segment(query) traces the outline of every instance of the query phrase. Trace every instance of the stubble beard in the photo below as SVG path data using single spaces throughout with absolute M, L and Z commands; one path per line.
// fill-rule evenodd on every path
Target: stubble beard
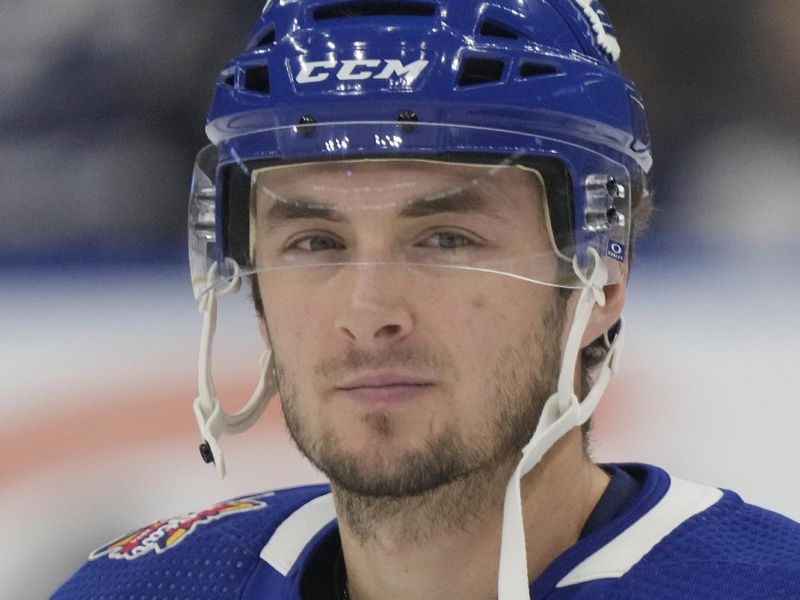
M 421 449 L 408 450 L 400 456 L 383 457 L 372 455 L 368 465 L 363 457 L 345 449 L 337 432 L 326 426 L 316 437 L 300 415 L 297 390 L 276 354 L 276 375 L 288 431 L 301 453 L 330 479 L 339 516 L 362 543 L 377 539 L 377 532 L 390 528 L 395 538 L 400 537 L 411 543 L 423 543 L 442 532 L 469 529 L 471 523 L 488 514 L 497 514 L 503 500 L 506 485 L 519 459 L 521 450 L 529 441 L 538 423 L 544 403 L 556 389 L 561 359 L 560 343 L 566 304 L 555 299 L 552 306 L 542 314 L 541 322 L 522 339 L 499 350 L 492 371 L 492 408 L 481 430 L 464 435 L 451 425 L 431 436 Z M 352 367 L 375 365 L 430 366 L 441 359 L 426 352 L 394 349 L 379 356 L 354 353 L 333 363 Z M 390 436 L 394 425 L 391 413 L 378 411 L 363 416 L 372 431 Z

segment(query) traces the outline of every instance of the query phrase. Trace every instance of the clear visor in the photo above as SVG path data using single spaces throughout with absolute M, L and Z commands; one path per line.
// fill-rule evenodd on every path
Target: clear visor
M 362 124 L 315 126 L 312 133 L 296 127 L 260 132 L 200 153 L 196 167 L 190 211 L 190 255 L 195 296 L 238 277 L 257 274 L 262 286 L 295 287 L 309 293 L 324 293 L 325 286 L 346 271 L 376 267 L 396 280 L 448 293 L 466 280 L 486 282 L 486 277 L 508 277 L 541 285 L 566 288 L 582 288 L 581 276 L 602 262 L 611 283 L 622 280 L 625 271 L 629 201 L 628 175 L 623 167 L 590 150 L 534 136 L 434 125 Z M 433 153 L 429 147 L 441 148 L 441 137 L 447 137 L 453 150 Z M 297 156 L 286 156 L 287 138 L 296 140 Z M 245 150 L 251 157 L 256 143 L 263 149 L 257 158 L 239 159 Z M 313 153 L 312 136 L 324 152 Z

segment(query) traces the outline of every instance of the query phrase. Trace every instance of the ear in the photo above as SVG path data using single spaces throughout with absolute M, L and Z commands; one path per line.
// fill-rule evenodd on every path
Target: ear
M 604 306 L 594 305 L 590 319 L 581 341 L 581 348 L 585 348 L 595 340 L 603 335 L 620 319 L 626 298 L 627 282 L 627 274 L 622 282 L 608 285 L 603 288 L 606 302 Z

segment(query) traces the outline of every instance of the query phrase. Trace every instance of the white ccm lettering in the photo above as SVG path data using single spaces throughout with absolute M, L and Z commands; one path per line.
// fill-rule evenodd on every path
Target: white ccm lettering
M 340 62 L 342 65 L 337 74 L 337 79 L 345 81 L 350 80 L 364 80 L 372 77 L 372 72 L 368 70 L 363 70 L 355 74 L 354 71 L 358 66 L 372 68 L 380 66 L 381 62 L 380 60 L 344 60 Z
M 296 78 L 297 82 L 302 84 L 309 83 L 320 82 L 325 80 L 329 77 L 329 73 L 325 72 L 322 72 L 315 75 L 313 73 L 315 69 L 332 69 L 336 67 L 337 62 L 334 58 L 326 61 L 312 61 L 303 63 L 301 69 Z
M 296 77 L 297 83 L 302 84 L 322 82 L 328 79 L 333 71 L 336 70 L 336 78 L 341 81 L 355 81 L 366 80 L 371 78 L 384 80 L 394 77 L 405 78 L 407 83 L 413 83 L 430 62 L 421 58 L 406 65 L 401 60 L 393 59 L 357 59 L 337 61 L 333 59 L 323 61 L 311 61 L 302 63 L 301 68 Z M 378 71 L 382 64 L 383 68 Z
M 408 65 L 403 65 L 402 61 L 393 59 L 385 59 L 386 67 L 377 75 L 375 75 L 375 79 L 388 79 L 393 75 L 400 77 L 405 76 L 409 84 L 417 78 L 429 63 L 429 61 L 422 59 L 413 62 Z

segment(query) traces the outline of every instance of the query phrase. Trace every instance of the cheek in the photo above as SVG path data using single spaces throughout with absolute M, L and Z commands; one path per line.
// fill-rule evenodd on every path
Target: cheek
M 542 313 L 550 308 L 551 302 L 548 291 L 513 285 L 504 285 L 496 283 L 487 286 L 485 292 L 473 292 L 460 303 L 451 303 L 438 312 L 441 319 L 438 324 L 443 339 L 450 340 L 449 345 L 459 363 L 460 371 L 465 379 L 473 380 L 491 375 L 487 371 L 507 359 L 508 350 L 516 347 L 531 335 L 531 328 L 541 327 Z
M 487 306 L 487 297 L 480 295 L 471 297 L 469 304 L 472 310 L 479 313 L 485 310 Z
M 438 312 L 438 318 L 434 321 L 438 337 L 448 346 L 450 354 L 457 364 L 461 382 L 470 390 L 484 386 L 491 374 L 492 364 L 499 359 L 511 331 L 508 312 L 492 293 L 475 293 L 458 302 L 450 302 Z
M 460 310 L 453 311 L 459 322 L 459 329 L 475 339 L 475 343 L 492 343 L 492 340 L 498 337 L 503 338 L 508 335 L 508 330 L 513 329 L 514 323 L 519 320 L 520 302 L 510 302 L 499 293 L 487 292 L 469 296 L 467 301 L 463 303 Z
M 292 357 L 292 362 L 296 362 L 310 355 L 309 350 L 316 346 L 315 341 L 318 337 L 317 330 L 313 323 L 314 315 L 312 311 L 297 308 L 288 310 L 267 310 L 267 318 L 272 342 L 276 351 L 283 355 Z
M 318 313 L 309 306 L 307 302 L 301 302 L 294 298 L 285 297 L 281 293 L 263 297 L 266 322 L 269 331 L 269 335 L 275 349 L 285 355 L 298 356 L 298 349 L 309 347 L 309 337 L 314 335 L 316 330 L 313 324 Z M 305 352 L 300 352 L 299 356 L 303 356 Z
M 471 338 L 471 343 L 478 348 L 488 349 L 495 347 L 497 339 L 505 337 L 509 318 L 508 312 L 503 305 L 497 298 L 492 298 L 490 294 L 473 295 L 463 306 L 461 314 L 461 330 Z

